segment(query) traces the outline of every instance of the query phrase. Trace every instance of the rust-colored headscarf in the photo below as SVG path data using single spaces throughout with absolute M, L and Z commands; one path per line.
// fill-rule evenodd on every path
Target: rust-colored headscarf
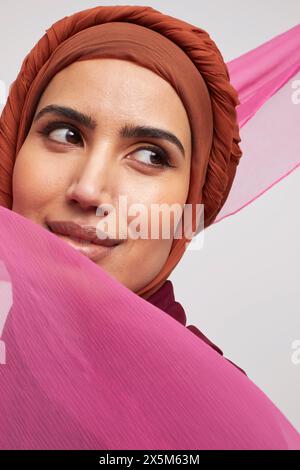
M 108 57 L 132 61 L 153 71 L 171 84 L 179 96 L 187 112 L 192 133 L 192 154 L 189 193 L 186 203 L 193 204 L 204 203 L 204 228 L 213 222 L 228 196 L 241 155 L 239 130 L 235 108 L 239 103 L 237 92 L 230 82 L 228 70 L 219 49 L 206 31 L 173 17 L 164 14 L 150 7 L 138 6 L 98 6 L 63 18 L 52 25 L 25 58 L 20 71 L 12 86 L 0 120 L 0 205 L 12 209 L 12 176 L 15 159 L 29 131 L 38 102 L 43 92 L 55 74 L 75 61 Z M 155 278 L 136 294 L 147 298 L 161 286 L 180 260 L 189 241 L 184 236 L 174 240 L 166 263 Z M 193 222 L 196 215 L 193 210 Z

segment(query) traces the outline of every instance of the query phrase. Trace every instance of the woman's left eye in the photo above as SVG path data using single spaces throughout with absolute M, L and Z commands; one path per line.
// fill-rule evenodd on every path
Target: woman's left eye
M 139 153 L 142 157 L 140 161 L 144 164 L 150 167 L 163 167 L 161 166 L 170 167 L 172 166 L 170 163 L 168 155 L 163 150 L 153 146 L 147 146 L 138 149 L 131 154 L 135 154 Z
M 68 125 L 64 124 L 57 123 L 53 122 L 55 123 L 50 123 L 43 128 L 40 132 L 42 135 L 56 142 L 64 144 L 67 143 L 76 145 L 83 142 L 80 133 L 74 128 Z M 69 138 L 69 141 L 65 140 Z

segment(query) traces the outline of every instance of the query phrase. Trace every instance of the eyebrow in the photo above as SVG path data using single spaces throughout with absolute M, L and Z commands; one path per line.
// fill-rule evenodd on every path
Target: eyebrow
M 119 136 L 125 138 L 140 138 L 145 137 L 166 140 L 176 146 L 180 151 L 183 157 L 185 157 L 185 151 L 182 143 L 173 133 L 159 128 L 141 125 L 125 124 L 119 131 Z M 81 125 L 90 130 L 94 130 L 97 126 L 97 122 L 89 115 L 80 112 L 70 107 L 55 105 L 48 105 L 40 110 L 33 119 L 33 123 L 37 121 L 47 114 L 54 114 L 71 119 Z

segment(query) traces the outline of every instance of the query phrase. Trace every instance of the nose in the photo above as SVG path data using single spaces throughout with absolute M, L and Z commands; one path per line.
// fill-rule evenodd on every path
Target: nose
M 74 177 L 70 186 L 67 191 L 66 198 L 69 203 L 72 203 L 77 205 L 84 210 L 91 209 L 96 210 L 99 206 L 112 205 L 114 199 L 117 191 L 117 181 L 118 181 L 116 165 L 114 165 L 114 160 L 108 151 L 106 153 L 97 151 L 85 158 L 84 165 L 79 165 L 74 171 Z M 103 215 L 107 215 L 105 208 Z

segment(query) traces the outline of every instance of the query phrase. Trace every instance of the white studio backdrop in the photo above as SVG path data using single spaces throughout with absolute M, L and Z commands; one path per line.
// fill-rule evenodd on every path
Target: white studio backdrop
M 176 299 L 186 308 L 187 324 L 194 324 L 223 350 L 224 356 L 239 364 L 252 379 L 284 413 L 300 432 L 300 361 L 292 361 L 294 341 L 300 340 L 299 263 L 300 216 L 299 205 L 300 170 L 298 169 L 241 211 L 205 230 L 203 247 L 200 251 L 188 250 L 169 278 L 173 281 Z M 300 22 L 300 2 L 296 0 L 272 0 L 241 2 L 237 0 L 189 0 L 182 2 L 151 0 L 147 2 L 67 0 L 44 0 L 6 1 L 0 0 L 1 25 L 0 32 L 0 111 L 2 110 L 8 85 L 15 79 L 25 56 L 50 25 L 62 17 L 84 9 L 100 5 L 147 5 L 191 23 L 206 30 L 219 47 L 226 62 L 235 58 L 294 26 Z

